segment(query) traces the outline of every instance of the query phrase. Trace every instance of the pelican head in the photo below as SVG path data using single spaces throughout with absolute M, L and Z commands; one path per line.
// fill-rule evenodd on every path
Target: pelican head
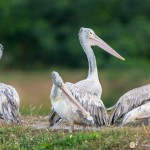
M 81 44 L 87 44 L 91 46 L 97 46 L 109 53 L 114 56 L 122 60 L 126 60 L 121 56 L 112 48 L 100 38 L 97 36 L 93 30 L 89 28 L 85 28 L 81 27 L 78 36 L 79 34 L 79 37 Z
M 59 87 L 61 87 L 63 83 L 63 80 L 62 79 L 57 72 L 53 71 L 51 74 L 52 80 L 55 85 Z
M 0 58 L 1 58 L 3 54 L 3 50 L 4 48 L 2 44 L 0 44 Z

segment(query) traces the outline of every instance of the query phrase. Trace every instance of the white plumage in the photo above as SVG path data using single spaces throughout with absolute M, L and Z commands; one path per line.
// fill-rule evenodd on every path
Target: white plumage
M 5 120 L 8 123 L 20 123 L 20 116 L 19 111 L 20 101 L 19 96 L 16 90 L 12 86 L 1 83 L 0 84 L 0 118 Z
M 131 123 L 135 123 L 139 121 L 140 121 L 140 123 L 142 122 L 146 124 L 144 125 L 150 125 L 150 121 L 149 119 L 150 117 L 146 118 L 148 117 L 144 117 L 146 116 L 150 116 L 150 102 L 147 102 L 147 103 L 140 106 L 136 108 L 135 108 L 127 113 L 125 115 L 123 118 L 121 125 L 123 126 L 124 125 Z
M 102 101 L 95 95 L 77 86 L 76 85 L 76 84 L 67 83 L 65 85 L 74 98 L 79 102 L 85 111 L 89 112 L 92 117 L 93 117 L 95 125 L 99 126 L 104 125 L 108 125 L 108 118 L 106 110 L 104 105 Z M 70 98 L 60 89 L 54 83 L 51 93 L 52 105 L 54 109 L 59 115 L 62 118 L 66 120 L 74 122 L 79 124 L 83 124 L 84 123 L 82 119 L 80 118 L 78 113 L 76 112 L 79 110 L 80 110 L 75 104 L 70 102 Z
M 1 83 L 0 84 L 0 118 L 5 120 L 6 123 L 21 123 L 20 118 L 19 110 L 20 102 L 19 96 L 16 90 L 12 86 Z M 0 43 L 0 56 L 1 58 L 3 47 Z

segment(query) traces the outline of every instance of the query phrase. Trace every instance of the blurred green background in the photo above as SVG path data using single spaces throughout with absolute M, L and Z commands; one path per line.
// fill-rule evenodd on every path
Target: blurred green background
M 150 1 L 148 0 L 141 1 L 137 0 L 108 0 L 110 1 L 102 0 L 48 0 L 0 0 L 0 42 L 4 47 L 4 53 L 0 65 L 0 81 L 15 86 L 20 95 L 22 107 L 22 113 L 24 107 L 29 106 L 34 112 L 35 108 L 45 108 L 50 109 L 49 94 L 51 87 L 50 71 L 54 70 L 58 71 L 65 81 L 76 82 L 86 77 L 88 67 L 86 57 L 79 42 L 78 33 L 80 27 L 88 27 L 94 30 L 98 36 L 104 40 L 127 60 L 124 62 L 119 60 L 95 47 L 93 48 L 96 56 L 100 79 L 103 89 L 103 93 L 102 97 L 107 107 L 113 105 L 121 95 L 131 89 L 141 85 L 150 83 L 150 11 Z

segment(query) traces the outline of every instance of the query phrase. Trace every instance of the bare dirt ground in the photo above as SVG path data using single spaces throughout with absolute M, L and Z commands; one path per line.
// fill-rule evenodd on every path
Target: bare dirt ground
M 48 129 L 52 130 L 53 131 L 57 131 L 61 130 L 62 132 L 62 130 L 66 131 L 70 131 L 71 127 L 69 123 L 67 121 L 63 121 L 58 125 L 54 127 L 50 127 L 49 129 L 49 124 L 48 119 L 49 116 L 41 116 L 43 117 L 39 116 L 41 117 L 37 116 L 25 116 L 27 117 L 22 117 L 22 125 L 26 127 L 30 127 L 38 129 Z M 74 130 L 83 130 L 84 128 L 84 126 L 83 125 L 79 125 L 75 124 L 74 126 Z M 96 128 L 91 126 L 88 126 L 84 129 L 87 130 L 100 130 L 100 128 Z
M 35 129 L 48 129 L 52 131 L 62 131 L 66 132 L 71 131 L 71 126 L 68 121 L 63 121 L 59 124 L 53 127 L 49 127 L 49 120 L 48 122 L 49 116 L 21 116 L 21 120 L 22 124 L 20 124 L 20 126 L 27 127 Z M 85 127 L 84 125 L 74 124 L 74 130 L 77 131 L 85 130 L 90 131 L 94 131 L 101 130 L 103 128 L 107 129 L 114 128 L 118 128 L 117 126 L 107 127 L 95 128 L 97 127 L 91 126 L 87 126 Z M 7 124 L 3 121 L 5 120 L 0 119 L 0 127 L 5 125 Z M 136 126 L 132 124 L 131 126 Z M 141 126 L 141 124 L 138 125 Z
M 26 127 L 30 127 L 38 129 L 43 129 L 48 128 L 48 116 L 41 116 L 43 117 L 39 116 L 23 116 L 25 117 L 21 117 L 22 123 L 22 125 Z

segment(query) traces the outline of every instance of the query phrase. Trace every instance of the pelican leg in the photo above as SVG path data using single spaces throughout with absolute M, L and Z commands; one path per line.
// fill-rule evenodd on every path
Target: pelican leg
M 71 129 L 70 127 L 69 132 L 71 132 L 71 133 L 75 131 L 74 128 L 74 121 L 73 121 L 69 124 L 71 124 Z

